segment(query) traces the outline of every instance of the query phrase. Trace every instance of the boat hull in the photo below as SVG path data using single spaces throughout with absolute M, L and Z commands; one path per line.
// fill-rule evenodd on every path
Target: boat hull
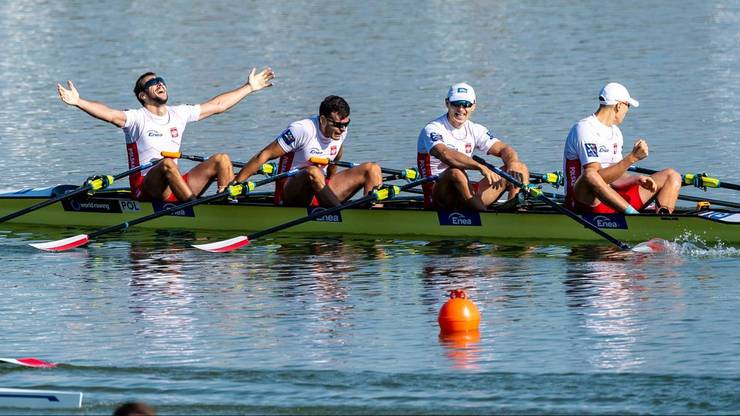
M 558 212 L 543 208 L 512 212 L 452 212 L 424 210 L 413 204 L 389 204 L 385 207 L 348 209 L 289 229 L 286 233 L 305 233 L 341 235 L 350 234 L 393 237 L 408 236 L 447 238 L 506 239 L 604 241 L 598 235 Z M 655 237 L 672 240 L 689 234 L 709 243 L 719 240 L 732 245 L 740 244 L 740 212 L 714 210 L 700 212 L 689 212 L 668 216 L 646 215 L 584 215 L 583 217 L 618 239 L 630 242 L 644 241 Z M 168 215 L 137 225 L 136 228 L 202 230 L 216 230 L 244 233 L 260 230 L 304 216 L 310 212 L 309 208 L 279 207 L 270 204 L 264 199 L 235 204 L 219 203 L 198 205 L 176 215 Z M 164 209 L 170 205 L 130 200 L 125 191 L 101 194 L 92 198 L 68 201 L 54 204 L 9 221 L 9 224 L 79 227 L 79 232 L 89 232 L 101 227 L 122 223 Z M 33 192 L 0 194 L 0 217 L 49 198 L 46 194 Z

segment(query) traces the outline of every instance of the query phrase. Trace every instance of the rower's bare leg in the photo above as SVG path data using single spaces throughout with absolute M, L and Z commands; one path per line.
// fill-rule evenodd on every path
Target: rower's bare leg
M 528 168 L 525 164 L 520 161 L 516 161 L 511 163 L 511 165 L 507 167 L 507 172 L 514 178 L 525 184 L 529 184 L 529 172 Z M 509 182 L 507 186 L 508 192 L 508 200 L 516 197 L 520 189 Z
M 339 200 L 344 201 L 352 197 L 361 187 L 364 191 L 364 196 L 373 190 L 379 188 L 383 184 L 382 174 L 380 166 L 372 162 L 366 162 L 357 166 L 340 171 L 333 175 L 328 185 Z
M 606 183 L 596 170 L 592 170 L 586 169 L 576 182 L 574 186 L 574 196 L 576 200 L 586 205 L 595 206 L 599 204 L 599 202 L 603 202 L 617 211 L 623 213 L 627 210 L 629 203 L 615 190 L 610 185 Z
M 314 166 L 310 166 L 303 169 L 295 175 L 286 181 L 283 190 L 283 200 L 286 206 L 308 206 L 315 194 L 319 202 L 323 204 L 322 199 L 327 199 L 320 197 L 323 189 L 325 195 L 329 189 L 325 190 L 326 186 L 326 180 L 323 171 L 319 168 Z
M 673 169 L 665 169 L 650 176 L 656 184 L 657 192 L 653 192 L 641 187 L 639 188 L 640 196 L 643 201 L 647 201 L 655 195 L 657 209 L 666 208 L 670 214 L 674 211 L 681 187 L 682 179 L 680 174 Z
M 205 161 L 195 166 L 188 174 L 188 184 L 192 193 L 199 196 L 205 191 L 208 185 L 212 182 L 213 178 L 217 178 L 217 192 L 223 191 L 234 178 L 232 163 L 229 157 L 226 153 L 218 153 L 213 155 Z
M 142 187 L 142 193 L 146 199 L 166 200 L 173 192 L 179 201 L 186 201 L 192 199 L 194 195 L 190 188 L 183 178 L 179 171 L 178 166 L 173 159 L 165 158 L 151 169 L 146 175 Z
M 469 209 L 479 211 L 485 211 L 486 207 L 481 200 L 480 197 L 472 192 L 469 180 L 465 171 L 455 168 L 449 168 L 440 174 L 438 179 L 433 189 L 433 199 L 441 208 L 450 210 Z

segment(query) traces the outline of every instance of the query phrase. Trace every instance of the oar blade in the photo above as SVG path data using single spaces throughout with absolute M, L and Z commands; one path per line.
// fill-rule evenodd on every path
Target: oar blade
M 639 253 L 649 254 L 653 254 L 664 253 L 669 250 L 669 244 L 666 240 L 658 238 L 654 238 L 652 239 L 638 244 L 631 248 L 631 251 Z
M 55 363 L 48 362 L 32 357 L 27 357 L 25 358 L 16 358 L 18 359 L 10 358 L 0 358 L 0 361 L 8 363 L 13 364 L 29 367 L 38 368 L 53 368 L 58 365 Z
M 247 236 L 239 236 L 233 238 L 212 243 L 193 245 L 192 246 L 198 249 L 210 252 L 219 253 L 229 252 L 240 248 L 250 243 Z
M 54 241 L 41 243 L 34 243 L 29 245 L 35 248 L 46 251 L 64 251 L 72 249 L 86 244 L 90 241 L 87 234 L 81 234 L 76 236 Z

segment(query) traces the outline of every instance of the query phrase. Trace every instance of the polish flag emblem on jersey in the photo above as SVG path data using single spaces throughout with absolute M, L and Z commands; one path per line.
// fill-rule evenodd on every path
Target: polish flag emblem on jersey
M 176 138 L 180 136 L 179 135 L 178 131 L 176 127 L 172 127 L 170 130 L 171 136 L 172 138 Z
M 337 147 L 335 146 L 331 146 L 330 149 L 330 154 L 331 156 L 335 156 L 337 153 Z
M 616 154 L 617 154 L 617 151 L 618 147 L 617 143 L 614 143 L 613 146 L 613 153 Z
M 470 143 L 466 143 L 465 148 L 465 152 L 467 153 L 471 153 L 472 151 L 472 144 Z

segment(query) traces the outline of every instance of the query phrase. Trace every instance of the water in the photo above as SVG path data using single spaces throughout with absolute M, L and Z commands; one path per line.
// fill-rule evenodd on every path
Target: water
M 0 232 L 2 337 L 0 356 L 33 356 L 66 364 L 51 371 L 0 366 L 0 386 L 85 391 L 84 407 L 73 414 L 109 414 L 118 403 L 133 399 L 149 402 L 161 413 L 738 413 L 740 409 L 740 338 L 735 330 L 740 258 L 737 248 L 676 241 L 664 256 L 624 255 L 607 246 L 513 241 L 416 241 L 365 238 L 269 237 L 235 254 L 216 256 L 186 248 L 194 236 L 188 232 L 132 231 L 66 254 L 39 253 L 26 243 L 71 235 L 81 230 L 5 227 Z M 271 3 L 110 2 L 102 3 L 25 1 L 0 4 L 0 142 L 1 190 L 80 181 L 92 173 L 116 173 L 126 169 L 122 133 L 58 102 L 54 84 L 72 79 L 83 96 L 121 109 L 138 106 L 130 90 L 137 75 L 151 68 L 167 79 L 172 103 L 198 103 L 244 82 L 251 66 L 272 66 L 279 75 L 274 88 L 251 95 L 228 113 L 188 126 L 182 151 L 201 155 L 227 150 L 235 161 L 249 158 L 291 121 L 315 113 L 324 95 L 342 94 L 353 108 L 346 160 L 376 160 L 389 167 L 413 166 L 418 129 L 441 113 L 448 84 L 467 80 L 477 89 L 480 107 L 473 118 L 516 147 L 522 159 L 537 171 L 560 169 L 563 141 L 571 125 L 594 110 L 597 91 L 606 81 L 622 81 L 642 105 L 631 111 L 622 127 L 628 147 L 636 137 L 646 137 L 652 152 L 642 166 L 708 173 L 737 184 L 738 145 L 740 5 L 732 1 L 611 3 L 513 2 Z M 465 288 L 483 315 L 479 341 L 439 340 L 436 316 L 448 289 Z M 706 196 L 738 202 L 737 192 L 714 189 Z M 31 412 L 1 408 L 0 413 Z

